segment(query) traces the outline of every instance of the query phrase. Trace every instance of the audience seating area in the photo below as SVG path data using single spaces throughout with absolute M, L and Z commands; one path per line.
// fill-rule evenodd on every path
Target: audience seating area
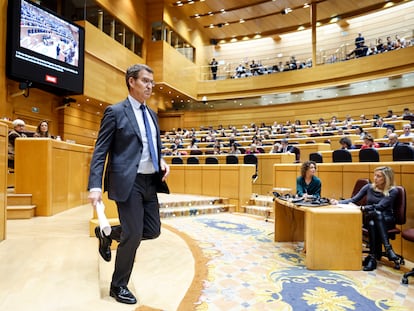
M 240 128 L 230 126 L 226 129 L 221 126 L 216 129 L 209 127 L 208 129 L 202 128 L 198 130 L 175 129 L 165 133 L 162 140 L 163 144 L 163 153 L 165 157 L 185 157 L 190 155 L 204 161 L 203 155 L 212 155 L 229 154 L 231 145 L 235 143 L 241 155 L 253 152 L 258 154 L 269 153 L 274 153 L 274 147 L 279 145 L 283 140 L 287 140 L 289 145 L 295 145 L 290 147 L 290 152 L 295 154 L 295 161 L 302 162 L 309 159 L 311 153 L 320 153 L 323 162 L 328 162 L 389 161 L 382 157 L 383 152 L 375 150 L 358 150 L 358 154 L 354 155 L 351 149 L 351 158 L 343 152 L 336 154 L 330 154 L 342 147 L 338 140 L 345 136 L 350 138 L 354 146 L 358 149 L 364 144 L 358 129 L 362 128 L 365 134 L 370 134 L 383 149 L 388 147 L 388 138 L 386 138 L 387 127 L 391 126 L 399 137 L 403 132 L 403 124 L 410 124 L 411 120 L 401 117 L 392 116 L 384 119 L 386 126 L 377 127 L 377 119 L 363 119 L 356 121 L 349 117 L 343 121 L 337 121 L 336 116 L 329 121 L 320 120 L 313 122 L 307 121 L 305 126 L 298 121 L 293 124 L 288 120 L 283 124 L 276 123 L 268 126 L 262 124 L 259 128 L 254 124 Z M 413 141 L 413 137 L 402 137 L 400 142 L 409 146 Z M 409 151 L 411 147 L 404 150 L 404 157 L 411 160 Z M 250 150 L 256 146 L 255 152 Z M 414 136 L 414 128 L 412 132 Z

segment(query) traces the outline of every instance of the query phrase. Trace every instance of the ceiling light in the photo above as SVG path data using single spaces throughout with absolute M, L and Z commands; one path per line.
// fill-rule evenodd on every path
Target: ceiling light
M 244 19 L 240 19 L 239 22 L 240 23 L 244 23 L 246 21 Z
M 305 28 L 302 24 L 301 26 L 299 26 L 297 30 L 300 31 L 305 30 Z
M 288 14 L 293 11 L 292 10 L 291 8 L 286 8 L 280 12 L 282 13 L 280 14 L 284 15 Z
M 339 21 L 340 19 L 340 18 L 336 16 L 337 17 L 330 18 L 332 19 L 328 22 L 331 23 L 335 23 Z
M 307 3 L 306 2 L 303 6 L 303 8 L 308 8 L 311 6 Z

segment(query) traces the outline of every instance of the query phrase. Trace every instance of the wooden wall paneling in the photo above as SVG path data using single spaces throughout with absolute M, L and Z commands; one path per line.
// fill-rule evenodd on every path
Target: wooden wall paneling
M 167 179 L 167 183 L 172 193 L 185 193 L 185 166 L 183 165 L 172 165 L 170 166 L 171 168 L 170 173 Z
M 5 75 L 6 69 L 6 50 L 5 45 L 6 47 L 7 27 L 7 1 L 1 1 L 0 6 L 0 42 L 2 43 L 2 47 L 0 50 L 0 72 L 3 74 L 0 74 L 0 101 L 3 103 L 0 106 L 0 116 L 7 116 L 12 117 L 12 111 L 11 107 L 9 103 L 8 94 L 8 80 Z
M 50 202 L 47 198 L 47 205 L 48 211 L 42 216 L 52 215 L 56 213 L 60 213 L 68 208 L 68 201 L 69 177 L 69 171 L 70 155 L 67 154 L 66 150 L 56 148 L 50 150 L 51 154 L 50 154 L 52 162 L 52 166 L 54 173 L 53 177 L 49 176 L 52 188 L 51 195 L 52 196 Z M 73 186 L 79 184 L 79 181 L 71 185 Z M 53 207 L 51 206 L 53 201 Z
M 296 179 L 300 174 L 300 166 L 299 164 L 295 164 L 291 163 L 293 164 L 281 164 L 273 165 L 274 177 L 274 181 L 273 185 L 274 187 L 285 188 L 290 188 L 291 190 L 290 194 L 296 194 Z
M 220 197 L 229 198 L 231 204 L 236 204 L 236 211 L 239 212 L 241 211 L 241 206 L 247 204 L 249 200 L 250 196 L 252 192 L 252 186 L 251 177 L 254 173 L 255 170 L 253 166 L 249 165 L 220 165 L 220 177 L 219 181 L 220 185 L 220 191 L 219 193 Z
M 0 123 L 0 241 L 5 240 L 7 235 L 7 175 L 8 159 L 7 155 L 8 143 L 8 128 L 6 124 Z
M 116 1 L 106 0 L 96 0 L 97 3 L 107 10 L 110 14 L 118 19 L 136 33 L 142 37 L 144 37 L 145 31 L 145 25 L 147 9 L 146 8 L 146 0 L 120 0 Z M 150 2 L 155 2 L 154 0 Z
M 183 93 L 195 98 L 197 90 L 197 81 L 199 69 L 194 63 L 189 60 L 166 42 L 163 42 L 163 82 L 179 90 Z
M 178 114 L 171 114 L 160 116 L 159 114 L 159 123 L 160 129 L 165 130 L 170 129 L 175 129 L 182 128 L 182 114 L 180 113 Z
M 335 165 L 328 165 L 330 164 L 323 165 L 317 164 L 317 175 L 321 180 L 321 196 L 325 197 L 334 198 L 332 197 L 338 198 L 342 196 L 342 167 Z
M 189 194 L 199 194 L 203 193 L 202 174 L 202 167 L 201 169 L 202 164 L 197 164 L 199 165 L 187 165 L 186 164 L 184 173 L 185 175 L 184 179 L 185 177 L 184 193 Z
M 164 53 L 164 47 L 165 45 L 163 41 L 150 41 L 152 42 L 148 42 L 147 46 L 148 50 L 147 59 L 147 63 L 154 71 L 154 77 L 155 81 L 159 82 L 164 81 L 164 68 L 165 64 Z M 169 63 L 173 63 L 172 61 Z
M 353 189 L 357 180 L 361 178 L 368 178 L 372 183 L 373 179 L 373 173 L 369 171 L 369 166 L 365 163 L 351 163 L 353 164 L 347 163 L 343 163 L 342 186 L 341 192 L 338 192 L 335 196 L 331 196 L 331 193 L 327 193 L 327 196 L 337 199 L 342 198 L 340 197 L 347 199 L 351 197 Z M 331 164 L 334 166 L 336 164 Z
M 28 193 L 32 195 L 32 203 L 37 205 L 35 213 L 36 216 L 46 216 L 52 214 L 51 203 L 47 195 L 52 194 L 52 187 L 51 170 L 52 172 L 51 150 L 50 145 L 48 145 L 47 139 L 16 139 L 15 146 L 15 193 Z M 41 168 L 41 174 L 39 171 Z
M 205 165 L 204 167 L 203 165 L 202 176 L 202 194 L 208 196 L 217 196 L 218 193 L 220 193 L 220 175 L 221 165 Z
M 112 103 L 115 101 L 119 101 L 127 95 L 127 88 L 125 82 L 125 70 L 131 65 L 137 63 L 144 63 L 143 59 L 117 42 L 88 22 L 79 22 L 85 29 L 85 72 L 84 95 L 108 103 Z
M 87 202 L 86 198 L 87 178 L 92 149 L 81 145 L 71 144 L 50 139 L 34 138 L 16 139 L 15 172 L 15 193 L 32 193 L 32 201 L 36 206 L 35 216 L 49 216 L 79 205 Z
M 262 154 L 258 156 L 258 176 L 259 176 L 254 185 L 260 185 L 260 189 L 256 193 L 263 194 L 267 194 L 272 192 L 273 186 L 273 172 L 272 168 L 274 164 L 285 163 L 294 163 L 295 159 L 295 154 Z

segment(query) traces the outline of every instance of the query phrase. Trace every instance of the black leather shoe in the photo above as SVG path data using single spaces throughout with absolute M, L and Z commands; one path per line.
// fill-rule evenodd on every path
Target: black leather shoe
M 363 271 L 371 271 L 375 270 L 377 266 L 377 262 L 375 258 L 373 256 L 369 255 L 369 259 L 368 259 L 366 264 L 363 268 Z
M 362 267 L 363 265 L 365 267 L 368 263 L 370 260 L 370 256 L 366 256 L 363 261 L 362 263 Z
M 104 260 L 109 262 L 111 259 L 111 250 L 110 248 L 112 240 L 108 237 L 101 233 L 100 227 L 96 227 L 95 230 L 95 234 L 96 236 L 99 240 L 99 252 L 101 256 Z
M 121 303 L 130 304 L 134 304 L 138 303 L 135 297 L 129 290 L 126 286 L 117 287 L 111 286 L 110 291 L 110 296 L 114 298 L 115 298 L 115 300 Z
M 386 249 L 386 253 L 387 257 L 390 261 L 394 261 L 394 262 L 399 260 L 399 258 L 395 253 L 391 247 L 387 248 Z

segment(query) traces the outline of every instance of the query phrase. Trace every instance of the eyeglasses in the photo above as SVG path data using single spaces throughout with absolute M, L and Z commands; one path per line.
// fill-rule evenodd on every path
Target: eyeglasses
M 147 78 L 141 78 L 140 80 L 143 84 L 148 85 L 152 87 L 156 86 L 155 85 L 155 81 L 151 80 Z

